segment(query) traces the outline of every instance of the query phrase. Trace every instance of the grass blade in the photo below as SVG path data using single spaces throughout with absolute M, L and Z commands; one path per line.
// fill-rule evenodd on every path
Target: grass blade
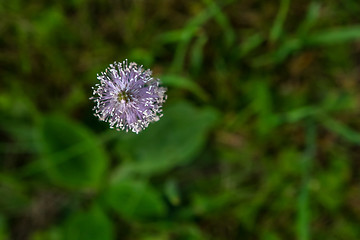
M 350 27 L 346 27 L 319 32 L 315 34 L 309 36 L 306 40 L 306 44 L 311 45 L 328 45 L 342 43 L 356 40 L 360 40 L 360 26 L 352 26 Z
M 342 123 L 328 117 L 325 117 L 321 119 L 321 121 L 328 130 L 337 134 L 342 137 L 346 140 L 353 143 L 358 144 L 360 144 L 360 133 L 353 130 L 347 126 Z
M 279 39 L 283 32 L 283 26 L 289 9 L 290 1 L 291 0 L 281 0 L 280 7 L 277 15 L 270 33 L 270 40 L 271 42 L 275 42 Z
M 320 7 L 321 5 L 317 2 L 312 2 L 309 7 L 307 14 L 304 20 L 299 27 L 297 31 L 297 33 L 299 36 L 303 36 L 308 33 L 308 32 L 315 23 L 319 15 L 320 11 Z
M 297 230 L 298 240 L 310 240 L 310 228 L 309 230 L 311 216 L 310 215 L 311 210 L 309 204 L 310 201 L 309 196 L 309 186 L 310 174 L 312 166 L 312 162 L 314 159 L 316 151 L 316 127 L 313 121 L 311 120 L 306 122 L 306 148 L 301 163 L 301 167 L 302 183 L 298 200 L 297 226 Z

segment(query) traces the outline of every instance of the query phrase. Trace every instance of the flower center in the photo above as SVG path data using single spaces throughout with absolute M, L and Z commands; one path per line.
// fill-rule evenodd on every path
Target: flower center
M 120 91 L 118 95 L 118 100 L 119 102 L 126 101 L 124 102 L 129 102 L 130 98 L 127 92 L 123 91 Z

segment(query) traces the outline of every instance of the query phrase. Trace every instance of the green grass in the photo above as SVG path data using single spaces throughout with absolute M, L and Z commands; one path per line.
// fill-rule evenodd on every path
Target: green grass
M 357 0 L 335 1 L 294 1 L 286 0 L 272 1 L 228 0 L 174 1 L 170 0 L 134 1 L 75 0 L 56 3 L 40 0 L 32 1 L 17 0 L 0 2 L 0 137 L 0 240 L 101 240 L 183 240 L 225 240 L 239 239 L 262 240 L 297 239 L 360 240 L 358 152 L 360 141 L 360 87 L 359 83 L 360 29 L 359 18 L 360 4 Z M 138 135 L 113 130 L 92 115 L 91 88 L 97 83 L 96 74 L 104 70 L 110 63 L 125 59 L 142 64 L 168 88 L 168 99 L 164 107 L 164 116 Z

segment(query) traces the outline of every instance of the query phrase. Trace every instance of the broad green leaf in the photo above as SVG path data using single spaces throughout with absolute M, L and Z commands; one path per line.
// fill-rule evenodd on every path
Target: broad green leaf
M 57 116 L 48 116 L 43 119 L 40 129 L 42 157 L 43 157 L 43 166 L 49 177 L 54 183 L 60 186 L 71 188 L 96 188 L 100 183 L 108 164 L 108 160 L 103 150 L 102 145 L 98 143 L 95 136 L 87 129 L 83 126 L 64 118 Z
M 143 220 L 156 218 L 164 216 L 166 213 L 166 207 L 159 194 L 151 186 L 144 182 L 137 180 L 126 179 L 122 179 L 122 180 L 111 184 L 110 188 L 105 192 L 105 200 L 108 205 L 112 208 L 121 216 L 126 219 L 135 220 Z
M 80 211 L 73 214 L 66 222 L 64 228 L 64 239 L 67 240 L 111 240 L 115 239 L 113 226 L 109 218 L 105 214 L 101 208 L 94 206 L 88 211 Z
M 143 132 L 138 135 L 126 135 L 127 137 L 121 139 L 117 147 L 117 151 L 121 157 L 127 160 L 121 167 L 121 172 L 131 172 L 147 174 L 153 174 L 170 170 L 176 166 L 184 165 L 190 162 L 203 147 L 209 131 L 214 125 L 218 116 L 217 112 L 210 108 L 198 109 L 186 102 L 178 102 L 166 108 L 163 115 L 159 122 L 152 124 Z

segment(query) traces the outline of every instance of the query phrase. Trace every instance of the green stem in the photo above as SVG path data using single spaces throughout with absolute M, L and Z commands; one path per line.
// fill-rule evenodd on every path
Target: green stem
M 311 120 L 306 121 L 306 147 L 301 163 L 302 183 L 300 193 L 298 200 L 297 228 L 298 240 L 310 240 L 310 232 L 309 228 L 311 216 L 310 217 L 309 194 L 309 188 L 310 174 L 312 167 L 312 163 L 316 153 L 316 128 L 315 123 Z

